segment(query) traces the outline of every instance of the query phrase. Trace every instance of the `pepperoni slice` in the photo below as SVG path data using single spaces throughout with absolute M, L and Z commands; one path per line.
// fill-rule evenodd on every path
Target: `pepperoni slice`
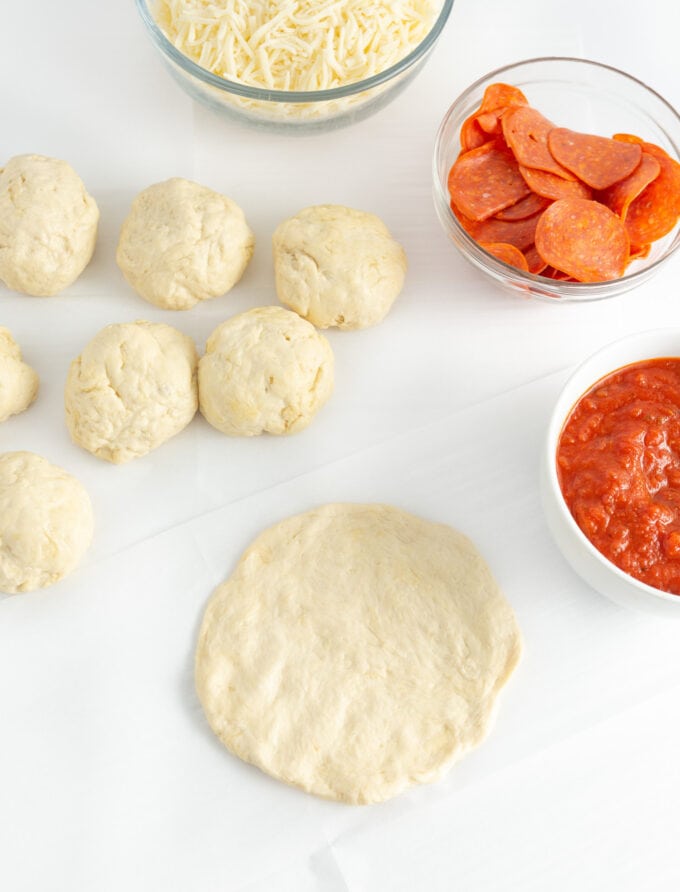
M 495 83 L 488 86 L 485 90 L 479 111 L 482 113 L 496 110 L 511 106 L 515 106 L 528 105 L 528 102 L 521 90 L 516 87 L 502 83 Z
M 502 128 L 504 137 L 519 164 L 526 167 L 546 171 L 568 180 L 573 180 L 576 178 L 555 160 L 548 147 L 548 133 L 555 128 L 553 124 L 534 108 L 527 106 L 508 109 L 502 119 Z
M 552 200 L 556 200 L 564 198 L 578 198 L 591 199 L 592 191 L 583 183 L 578 180 L 566 180 L 549 172 L 519 165 L 521 175 L 531 190 L 539 196 Z
M 597 197 L 599 201 L 607 206 L 623 220 L 625 221 L 629 206 L 654 179 L 659 175 L 661 167 L 659 162 L 654 156 L 643 151 L 640 163 L 629 176 L 599 193 Z
M 500 117 L 507 107 L 527 104 L 526 96 L 517 88 L 506 84 L 497 83 L 489 86 L 485 91 L 480 107 L 467 118 L 461 126 L 460 139 L 462 151 L 466 152 L 479 147 L 488 141 L 489 135 L 498 136 L 502 135 Z
M 659 173 L 629 205 L 625 223 L 631 243 L 635 245 L 644 245 L 662 237 L 672 230 L 680 218 L 680 164 L 669 156 L 664 150 L 654 144 L 642 143 L 644 151 L 655 159 L 660 167 Z
M 488 135 L 483 131 L 478 122 L 476 114 L 467 118 L 461 126 L 460 137 L 461 148 L 463 152 L 467 152 L 473 149 L 478 148 L 490 140 Z
M 512 205 L 498 212 L 495 217 L 500 220 L 519 220 L 530 216 L 544 209 L 551 201 L 533 192 Z
M 569 281 L 574 282 L 578 280 L 571 276 L 551 266 L 546 266 L 541 274 L 545 277 L 558 281 L 569 282 Z
M 557 200 L 541 214 L 535 233 L 535 243 L 537 251 L 550 266 L 582 282 L 600 282 L 622 277 L 629 257 L 629 240 L 623 222 L 613 211 L 596 201 L 576 198 Z
M 494 136 L 501 136 L 502 131 L 498 112 L 487 112 L 485 113 L 478 114 L 477 121 L 480 127 L 487 135 Z
M 517 163 L 512 155 L 498 140 L 483 145 L 459 156 L 449 173 L 448 186 L 451 199 L 464 215 L 476 221 L 483 221 L 509 206 L 528 194 L 530 190 L 519 171 Z
M 534 274 L 540 274 L 546 268 L 547 264 L 539 254 L 534 245 L 530 246 L 524 250 L 524 254 L 528 267 L 528 271 Z
M 507 264 L 515 267 L 524 271 L 528 271 L 529 269 L 527 261 L 523 253 L 517 248 L 511 244 L 507 243 L 489 243 L 479 242 L 480 246 L 485 250 Z
M 451 207 L 461 225 L 476 242 L 493 243 L 507 243 L 523 251 L 534 243 L 536 227 L 542 212 L 521 220 L 513 221 L 504 221 L 493 218 L 480 222 L 472 220 L 461 213 L 452 202 Z
M 461 127 L 460 139 L 462 151 L 466 152 L 478 147 L 498 137 L 502 138 L 502 130 L 500 120 L 500 112 L 492 112 L 482 113 L 476 112 L 464 121 Z
M 593 189 L 602 190 L 627 177 L 639 164 L 642 152 L 641 146 L 637 144 L 581 133 L 564 128 L 553 128 L 548 135 L 548 147 L 556 161 Z
M 630 261 L 647 258 L 649 254 L 651 249 L 651 244 L 647 244 L 642 246 L 631 246 L 630 251 Z
M 617 141 L 636 144 L 642 145 L 644 141 L 639 137 L 635 135 L 623 133 L 618 133 L 613 135 L 613 139 Z

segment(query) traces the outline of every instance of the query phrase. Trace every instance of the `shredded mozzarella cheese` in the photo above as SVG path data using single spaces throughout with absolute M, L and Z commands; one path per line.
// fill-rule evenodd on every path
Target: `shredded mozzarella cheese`
M 257 0 L 157 0 L 155 12 L 158 23 L 168 38 L 180 52 L 216 75 L 259 88 L 298 91 L 309 91 L 332 88 L 359 81 L 384 70 L 400 60 L 421 43 L 433 25 L 439 4 L 434 0 Z

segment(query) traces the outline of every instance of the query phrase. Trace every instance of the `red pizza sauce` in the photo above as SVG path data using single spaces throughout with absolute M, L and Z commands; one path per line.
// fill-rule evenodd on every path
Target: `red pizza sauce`
M 561 434 L 557 450 L 557 470 L 563 496 L 577 524 L 595 547 L 623 571 L 660 590 L 680 595 L 680 359 L 664 358 L 644 361 L 627 366 L 602 379 L 577 402 Z

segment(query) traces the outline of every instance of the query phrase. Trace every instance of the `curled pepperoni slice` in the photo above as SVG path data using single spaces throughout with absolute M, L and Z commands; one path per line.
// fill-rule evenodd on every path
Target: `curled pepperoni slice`
M 482 113 L 477 116 L 477 121 L 481 129 L 489 136 L 500 136 L 502 132 L 498 112 L 485 112 L 487 113 Z
M 565 128 L 553 128 L 548 135 L 548 147 L 556 161 L 593 189 L 602 190 L 627 177 L 637 166 L 641 160 L 642 149 L 640 145 L 588 134 L 579 133 Z
M 500 117 L 507 107 L 527 104 L 526 96 L 517 88 L 506 84 L 497 83 L 489 86 L 485 91 L 480 107 L 467 118 L 461 126 L 460 141 L 462 150 L 466 152 L 479 147 L 489 140 L 489 136 L 498 137 L 502 135 Z
M 596 201 L 581 199 L 561 199 L 553 203 L 540 215 L 535 234 L 535 243 L 537 251 L 550 266 L 582 282 L 600 282 L 622 277 L 629 258 L 629 240 L 623 223 L 620 218 L 605 206 Z
M 519 88 L 503 83 L 495 83 L 488 86 L 485 90 L 479 111 L 482 113 L 496 110 L 511 106 L 517 106 L 528 105 L 527 99 Z
M 607 206 L 623 220 L 625 220 L 631 202 L 659 175 L 661 167 L 659 162 L 654 156 L 643 151 L 640 163 L 630 175 L 597 195 L 599 201 Z
M 539 196 L 552 200 L 556 200 L 564 198 L 580 198 L 589 199 L 593 196 L 590 188 L 578 180 L 566 180 L 549 172 L 519 165 L 521 175 L 531 190 Z
M 680 164 L 669 156 L 664 150 L 653 144 L 643 143 L 644 151 L 655 159 L 660 167 L 659 173 L 629 205 L 625 220 L 625 224 L 632 244 L 644 245 L 662 237 L 672 230 L 680 216 Z
M 497 213 L 495 217 L 500 220 L 519 220 L 530 216 L 544 209 L 551 201 L 533 192 L 512 205 Z
M 489 136 L 483 131 L 478 122 L 476 114 L 467 118 L 461 126 L 460 137 L 461 148 L 464 153 L 480 147 L 489 141 Z
M 664 149 L 657 145 L 652 143 L 644 142 L 644 140 L 641 144 L 643 151 L 647 152 L 657 158 L 663 157 L 667 159 L 674 160 Z
M 546 266 L 542 273 L 543 276 L 557 281 L 570 282 L 574 282 L 579 280 L 550 266 Z
M 530 246 L 524 250 L 524 254 L 528 267 L 528 271 L 534 274 L 540 274 L 546 268 L 547 264 L 539 254 L 534 245 Z
M 536 227 L 542 212 L 521 220 L 513 221 L 504 221 L 493 218 L 480 222 L 472 220 L 461 213 L 452 202 L 451 207 L 461 225 L 476 242 L 495 243 L 504 243 L 511 244 L 522 252 L 534 243 Z
M 529 267 L 526 259 L 523 253 L 517 248 L 511 244 L 507 243 L 489 243 L 479 242 L 480 246 L 485 250 L 507 264 L 515 267 L 524 271 L 528 271 Z
M 502 119 L 503 135 L 519 164 L 523 166 L 549 172 L 568 180 L 573 180 L 576 178 L 555 160 L 548 147 L 548 133 L 555 128 L 553 124 L 534 108 L 526 106 L 508 109 Z
M 641 259 L 648 257 L 651 249 L 651 244 L 640 246 L 631 246 L 630 251 L 630 261 Z
M 509 206 L 528 194 L 530 190 L 519 171 L 517 163 L 512 155 L 498 140 L 483 145 L 459 156 L 449 173 L 448 186 L 451 199 L 464 215 L 476 221 L 482 221 Z
M 500 114 L 496 112 L 481 113 L 477 112 L 465 120 L 461 128 L 460 139 L 462 151 L 467 152 L 497 138 L 502 138 L 502 130 L 500 120 Z
M 617 141 L 636 144 L 642 145 L 644 141 L 639 137 L 635 135 L 623 133 L 614 134 L 612 138 Z

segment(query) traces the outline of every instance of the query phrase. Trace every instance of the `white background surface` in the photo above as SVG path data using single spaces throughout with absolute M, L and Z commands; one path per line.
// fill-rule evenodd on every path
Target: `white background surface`
M 534 0 L 457 0 L 448 27 L 426 68 L 403 95 L 372 119 L 336 133 L 297 138 L 243 130 L 192 104 L 166 74 L 144 34 L 131 2 L 2 2 L 0 158 L 32 151 L 69 159 L 99 203 L 102 219 L 96 258 L 77 283 L 59 298 L 32 299 L 0 290 L 0 324 L 9 326 L 43 379 L 38 403 L 0 428 L 0 450 L 33 449 L 79 475 L 92 494 L 97 516 L 97 537 L 82 569 L 50 591 L 0 600 L 0 890 L 46 890 L 352 890 L 669 890 L 679 888 L 680 626 L 617 609 L 587 588 L 565 564 L 547 534 L 537 495 L 537 458 L 547 417 L 569 367 L 606 342 L 639 329 L 680 325 L 677 257 L 645 287 L 609 302 L 577 306 L 536 303 L 498 291 L 460 258 L 439 228 L 431 202 L 430 163 L 435 129 L 451 101 L 471 80 L 500 65 L 537 55 L 577 55 L 622 67 L 680 105 L 677 44 L 680 14 L 672 0 L 538 2 Z M 437 785 L 416 789 L 384 805 L 361 809 L 324 802 L 283 786 L 230 756 L 209 733 L 193 690 L 192 661 L 195 633 L 207 597 L 258 530 L 295 511 L 335 499 L 389 502 L 460 528 L 477 541 L 518 614 L 525 638 L 526 656 L 504 697 L 493 735 Z M 241 309 L 275 302 L 269 238 L 278 221 L 307 205 L 327 201 L 378 212 L 406 248 L 410 263 L 407 286 L 387 320 L 375 330 L 328 334 L 336 355 L 336 393 L 308 430 L 290 439 L 230 440 L 199 420 L 153 455 L 120 468 L 102 463 L 71 445 L 62 420 L 62 390 L 68 364 L 101 326 L 144 317 L 176 325 L 202 343 L 216 324 Z M 254 261 L 233 293 L 183 314 L 158 311 L 129 291 L 113 260 L 118 229 L 137 190 L 172 175 L 187 176 L 232 196 L 244 209 L 258 240 Z

